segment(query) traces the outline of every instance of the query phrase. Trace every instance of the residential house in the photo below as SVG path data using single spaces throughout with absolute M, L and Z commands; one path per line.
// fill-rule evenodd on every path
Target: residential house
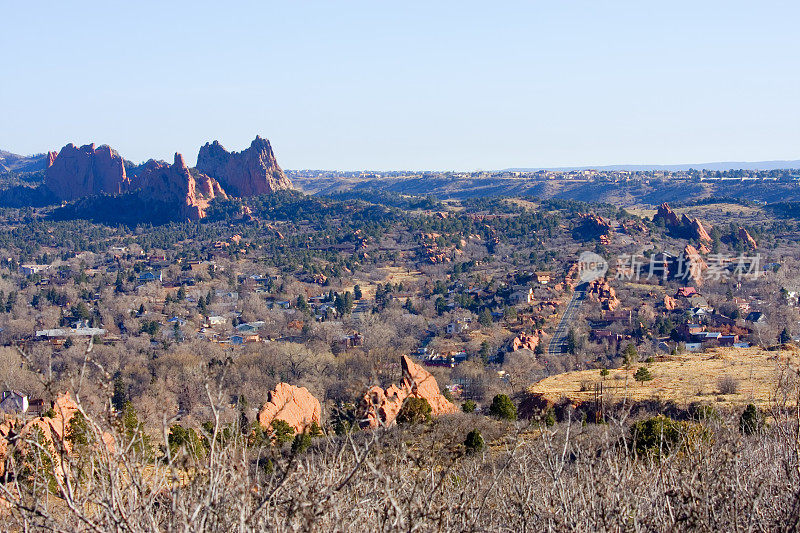
M 245 334 L 250 334 L 258 332 L 266 323 L 263 321 L 255 321 L 253 322 L 240 324 L 235 328 L 238 333 Z
M 27 414 L 36 417 L 41 416 L 45 413 L 44 400 L 40 398 L 29 400 L 29 406 L 28 404 Z
M 212 316 L 209 316 L 207 321 L 209 326 L 213 326 L 224 325 L 227 323 L 227 318 L 222 316 L 216 315 Z
M 446 327 L 446 332 L 448 335 L 459 334 L 464 332 L 468 330 L 471 324 L 471 319 L 459 319 L 449 323 Z
M 688 286 L 686 287 L 680 287 L 676 293 L 676 297 L 685 297 L 687 298 L 693 295 L 697 294 L 697 293 L 696 289 L 692 286 Z
M 150 271 L 142 273 L 138 277 L 138 283 L 146 283 L 156 281 L 162 282 L 162 271 Z
M 529 287 L 517 287 L 514 291 L 510 296 L 510 301 L 512 305 L 521 304 L 529 304 L 533 303 L 535 299 L 534 294 L 533 288 Z
M 27 395 L 21 393 L 13 390 L 5 390 L 0 395 L 0 410 L 6 413 L 19 413 L 21 414 L 26 413 L 29 407 L 28 399 Z
M 757 323 L 766 323 L 766 318 L 764 313 L 760 311 L 753 311 L 748 314 L 746 318 L 746 322 Z
M 25 264 L 22 264 L 19 269 L 21 274 L 28 276 L 41 273 L 50 269 L 52 265 Z

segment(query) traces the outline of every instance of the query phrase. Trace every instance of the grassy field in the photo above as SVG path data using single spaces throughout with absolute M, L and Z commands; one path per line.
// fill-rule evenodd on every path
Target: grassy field
M 757 348 L 718 348 L 699 354 L 688 354 L 672 356 L 648 364 L 640 363 L 625 369 L 609 370 L 608 376 L 602 377 L 599 370 L 575 371 L 548 377 L 531 386 L 529 391 L 555 403 L 565 397 L 576 404 L 593 400 L 595 383 L 602 383 L 606 400 L 612 402 L 625 400 L 638 401 L 656 399 L 663 401 L 673 401 L 680 406 L 687 406 L 696 402 L 723 405 L 740 405 L 752 402 L 763 406 L 785 398 L 792 403 L 796 400 L 800 354 L 796 349 L 769 351 Z M 641 383 L 634 380 L 634 373 L 642 366 L 646 367 L 654 379 Z M 736 392 L 723 394 L 723 379 L 735 384 Z

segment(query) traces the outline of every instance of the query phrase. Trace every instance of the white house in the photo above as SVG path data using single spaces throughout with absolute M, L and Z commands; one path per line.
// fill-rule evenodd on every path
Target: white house
M 27 395 L 12 390 L 10 391 L 3 391 L 0 397 L 0 410 L 6 413 L 23 413 L 27 412 L 29 405 Z

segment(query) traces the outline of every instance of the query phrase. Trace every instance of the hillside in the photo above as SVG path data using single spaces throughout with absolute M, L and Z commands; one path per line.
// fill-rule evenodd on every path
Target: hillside
M 764 406 L 781 399 L 784 391 L 794 389 L 788 386 L 797 380 L 797 370 L 800 358 L 797 348 L 771 351 L 758 348 L 717 348 L 704 353 L 668 356 L 648 364 L 642 363 L 633 365 L 627 370 L 623 368 L 610 370 L 608 376 L 602 377 L 599 370 L 574 371 L 548 377 L 531 386 L 528 392 L 552 403 L 556 403 L 566 397 L 573 405 L 595 400 L 595 385 L 602 383 L 605 401 L 611 403 L 624 400 L 643 401 L 647 400 L 672 401 L 681 406 L 688 406 L 693 403 L 713 403 L 717 405 L 738 405 L 754 403 Z M 646 367 L 654 379 L 641 383 L 634 380 L 634 375 L 641 366 Z M 720 390 L 723 380 L 727 378 L 737 384 L 736 393 L 722 394 Z
M 1 150 L 0 151 L 0 172 L 31 172 L 39 170 L 44 170 L 46 162 L 46 154 L 39 154 L 28 156 L 24 156 Z

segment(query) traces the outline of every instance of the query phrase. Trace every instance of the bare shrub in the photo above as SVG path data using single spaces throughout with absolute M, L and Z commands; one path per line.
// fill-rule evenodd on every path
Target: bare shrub
M 737 393 L 740 385 L 739 380 L 729 375 L 725 375 L 720 378 L 717 383 L 718 387 L 719 394 L 728 395 Z

